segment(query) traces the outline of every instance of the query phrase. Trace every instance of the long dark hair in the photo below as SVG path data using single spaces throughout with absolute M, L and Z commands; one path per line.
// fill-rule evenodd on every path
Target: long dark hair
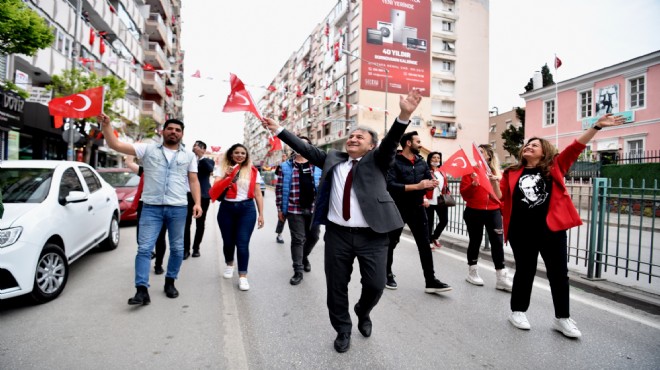
M 427 155 L 427 164 L 430 170 L 431 168 L 431 160 L 433 156 L 437 154 L 438 155 L 440 156 L 440 163 L 438 167 L 442 166 L 443 162 L 442 155 L 442 153 L 435 151 L 431 152 Z
M 536 137 L 530 137 L 527 141 L 521 148 L 518 154 L 518 163 L 509 167 L 510 169 L 517 170 L 521 169 L 527 166 L 527 160 L 523 157 L 523 153 L 526 146 L 531 142 L 535 140 L 539 141 L 543 152 L 543 156 L 539 162 L 535 167 L 541 169 L 541 173 L 544 178 L 550 178 L 550 171 L 554 161 L 554 159 L 558 154 L 558 152 L 554 145 L 553 145 L 548 141 L 542 138 Z

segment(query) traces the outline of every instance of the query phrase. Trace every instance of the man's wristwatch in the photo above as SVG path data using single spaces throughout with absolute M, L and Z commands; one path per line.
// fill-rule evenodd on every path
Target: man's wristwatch
M 591 127 L 594 128 L 596 130 L 601 130 L 602 128 L 602 127 L 595 124 Z

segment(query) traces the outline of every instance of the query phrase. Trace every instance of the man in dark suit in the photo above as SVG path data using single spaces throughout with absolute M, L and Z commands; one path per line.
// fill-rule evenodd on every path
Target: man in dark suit
M 386 187 L 386 174 L 394 159 L 398 143 L 409 123 L 409 119 L 421 100 L 419 90 L 412 90 L 406 97 L 400 96 L 400 115 L 378 147 L 376 134 L 371 128 L 357 127 L 350 130 L 346 143 L 346 152 L 331 150 L 327 153 L 305 142 L 282 128 L 273 119 L 264 119 L 264 126 L 316 166 L 323 169 L 318 196 L 316 200 L 313 224 L 326 224 L 325 243 L 325 268 L 327 288 L 327 303 L 331 324 L 338 333 L 333 347 L 340 353 L 349 350 L 352 325 L 349 311 L 348 288 L 355 257 L 359 260 L 362 288 L 362 294 L 354 309 L 358 319 L 358 329 L 364 337 L 371 336 L 372 324 L 369 315 L 382 295 L 386 280 L 385 274 L 389 239 L 387 233 L 403 226 L 402 218 Z

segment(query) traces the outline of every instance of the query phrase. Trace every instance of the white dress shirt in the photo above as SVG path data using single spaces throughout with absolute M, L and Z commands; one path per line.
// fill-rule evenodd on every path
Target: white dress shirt
M 338 225 L 349 227 L 369 227 L 360 208 L 354 188 L 351 188 L 350 195 L 350 220 L 343 220 L 343 198 L 346 179 L 352 167 L 352 157 L 346 161 L 338 164 L 334 167 L 328 214 L 328 220 Z M 355 159 L 359 162 L 362 158 Z

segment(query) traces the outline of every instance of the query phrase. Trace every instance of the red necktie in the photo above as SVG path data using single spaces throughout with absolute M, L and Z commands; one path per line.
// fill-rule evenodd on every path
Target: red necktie
M 352 185 L 353 177 L 353 168 L 357 162 L 357 160 L 351 160 L 351 167 L 347 176 L 344 189 L 343 200 L 343 207 L 342 211 L 344 220 L 347 221 L 350 219 L 350 193 Z

